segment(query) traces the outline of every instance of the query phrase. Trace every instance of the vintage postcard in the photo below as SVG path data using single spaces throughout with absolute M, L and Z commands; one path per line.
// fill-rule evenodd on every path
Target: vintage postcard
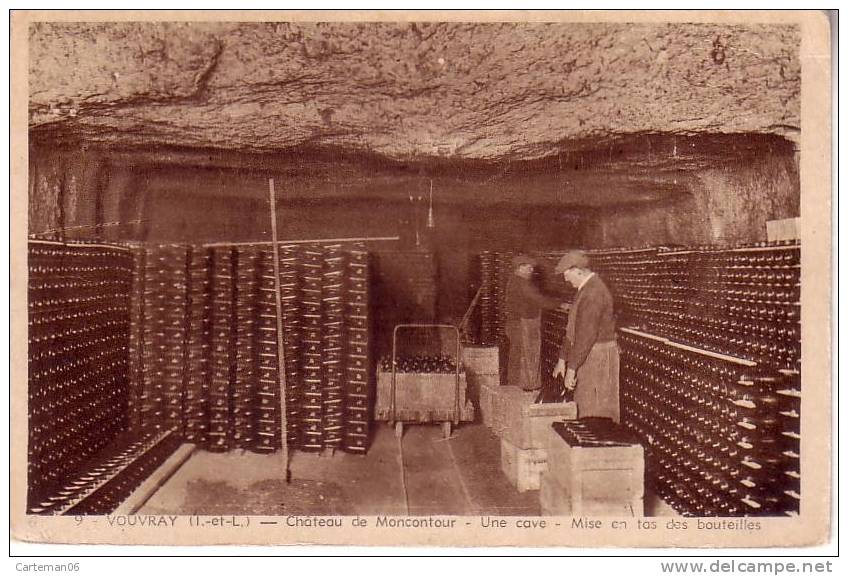
M 831 25 L 824 11 L 243 11 L 12 11 L 11 536 L 23 542 L 192 545 L 219 544 L 480 547 L 785 547 L 824 545 L 831 535 L 831 194 Z

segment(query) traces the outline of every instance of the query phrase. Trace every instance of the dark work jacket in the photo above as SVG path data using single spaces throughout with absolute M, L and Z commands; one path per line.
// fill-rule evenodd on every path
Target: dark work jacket
M 565 360 L 568 367 L 577 370 L 584 363 L 592 348 L 597 343 L 608 342 L 615 339 L 615 327 L 613 313 L 613 300 L 610 292 L 599 276 L 593 275 L 578 292 L 569 312 L 569 329 L 560 351 L 560 358 Z M 569 337 L 573 328 L 573 337 Z
M 560 305 L 561 300 L 543 295 L 531 280 L 513 274 L 507 283 L 505 301 L 507 323 L 517 323 L 521 318 L 530 319 L 540 317 L 542 309 L 555 309 Z

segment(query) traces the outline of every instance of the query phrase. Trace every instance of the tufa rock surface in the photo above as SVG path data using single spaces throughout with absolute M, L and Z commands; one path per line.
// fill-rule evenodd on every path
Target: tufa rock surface
M 760 133 L 796 140 L 800 125 L 799 29 L 790 25 L 425 23 L 126 23 L 35 23 L 30 28 L 30 123 L 32 138 L 58 142 L 90 142 L 129 147 L 174 146 L 265 152 L 300 146 L 339 148 L 400 159 L 434 157 L 501 161 L 539 158 L 567 150 L 577 141 L 645 133 L 665 133 L 674 135 Z

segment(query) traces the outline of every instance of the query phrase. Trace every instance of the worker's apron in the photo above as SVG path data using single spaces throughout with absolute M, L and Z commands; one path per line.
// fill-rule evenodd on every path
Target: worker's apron
M 583 365 L 578 370 L 576 376 L 577 385 L 574 398 L 577 405 L 578 417 L 610 417 L 616 422 L 620 422 L 619 391 L 619 351 L 616 341 L 612 341 L 597 343 L 593 346 Z
M 536 390 L 541 387 L 540 368 L 541 328 L 541 318 L 522 318 L 515 322 L 510 322 L 507 327 L 507 337 L 509 341 L 507 382 L 511 385 L 518 386 L 525 390 Z

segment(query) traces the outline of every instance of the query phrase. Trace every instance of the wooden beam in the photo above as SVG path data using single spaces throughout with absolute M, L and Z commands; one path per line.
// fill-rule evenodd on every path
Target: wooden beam
M 359 242 L 394 241 L 399 241 L 401 236 L 391 236 L 387 237 L 359 237 L 337 238 L 306 239 L 296 240 L 284 240 L 278 242 L 282 245 L 317 244 L 329 244 Z M 250 241 L 248 242 L 219 242 L 202 244 L 205 247 L 253 246 L 271 245 L 274 241 Z

